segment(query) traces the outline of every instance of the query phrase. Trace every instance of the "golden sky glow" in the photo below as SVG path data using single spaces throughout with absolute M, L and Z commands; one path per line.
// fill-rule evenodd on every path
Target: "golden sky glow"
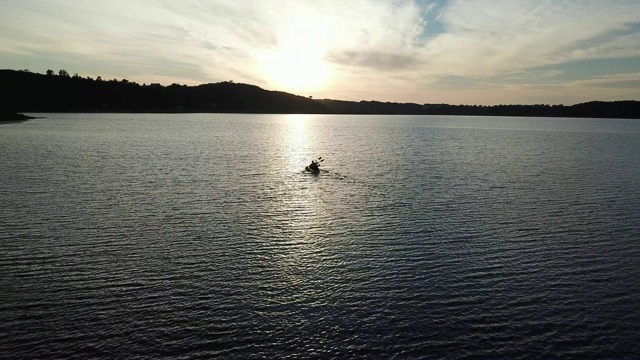
M 295 16 L 283 26 L 276 49 L 260 55 L 260 59 L 267 77 L 285 91 L 303 94 L 308 91 L 320 90 L 326 83 L 330 74 L 329 66 L 324 59 L 328 48 L 327 41 L 328 33 L 326 23 L 320 18 L 309 14 Z
M 390 1 L 370 0 L 218 0 L 214 1 L 196 0 L 166 1 L 145 0 L 77 1 L 73 0 L 0 0 L 0 67 L 44 73 L 48 69 L 62 69 L 85 76 L 123 79 L 141 83 L 183 84 L 194 85 L 231 80 L 316 98 L 427 103 L 478 104 L 536 103 L 569 104 L 593 100 L 640 100 L 640 2 L 636 0 L 411 0 Z

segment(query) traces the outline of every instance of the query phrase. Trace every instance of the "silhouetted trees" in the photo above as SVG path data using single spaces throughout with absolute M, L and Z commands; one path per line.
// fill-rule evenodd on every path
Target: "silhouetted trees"
M 64 68 L 56 76 L 52 70 L 47 70 L 45 75 L 24 71 L 0 70 L 0 111 L 21 112 L 231 112 L 258 113 L 308 113 L 454 115 L 573 117 L 640 118 L 640 101 L 590 102 L 571 106 L 538 104 L 534 105 L 498 105 L 492 106 L 398 103 L 371 101 L 316 100 L 283 92 L 267 91 L 256 86 L 229 81 L 220 83 L 188 86 L 175 83 L 166 87 L 156 83 L 141 85 L 126 79 L 105 81 L 99 76 L 95 79 L 81 77 L 76 73 L 72 78 Z
M 354 102 L 350 101 L 328 100 L 316 100 L 327 106 L 335 113 L 354 114 L 384 114 L 395 115 L 399 114 L 430 115 L 509 116 L 546 117 L 586 117 L 617 118 L 640 118 L 640 101 L 590 102 L 570 106 L 541 104 L 533 105 L 501 105 L 489 106 L 467 105 L 432 104 L 392 103 L 388 102 L 366 101 Z
M 126 79 L 105 81 L 99 76 L 94 80 L 77 76 L 70 77 L 66 70 L 60 70 L 57 76 L 50 70 L 46 75 L 8 70 L 0 70 L 0 110 L 19 112 L 78 112 L 82 111 L 119 112 L 241 112 L 264 113 L 327 113 L 331 111 L 325 106 L 305 97 L 279 92 L 264 90 L 256 86 L 244 84 L 227 82 L 194 86 L 188 86 L 175 83 L 166 87 L 159 84 L 141 85 Z

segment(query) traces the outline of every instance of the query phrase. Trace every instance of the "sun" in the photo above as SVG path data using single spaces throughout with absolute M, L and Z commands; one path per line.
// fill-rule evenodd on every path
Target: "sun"
M 274 51 L 264 54 L 261 59 L 264 70 L 271 81 L 284 90 L 296 92 L 312 91 L 322 88 L 328 80 L 330 71 L 328 65 L 323 59 L 327 49 L 327 31 L 322 21 L 310 16 L 299 16 L 284 26 L 278 48 Z

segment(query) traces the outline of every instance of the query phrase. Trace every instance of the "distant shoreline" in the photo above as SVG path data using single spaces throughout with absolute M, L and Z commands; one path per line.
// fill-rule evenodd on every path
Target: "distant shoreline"
M 35 117 L 28 116 L 21 113 L 11 112 L 0 112 L 0 122 L 21 122 L 26 121 L 31 119 L 35 119 Z
M 329 99 L 316 99 L 283 92 L 266 90 L 254 85 L 235 83 L 231 81 L 190 86 L 175 84 L 164 86 L 156 83 L 142 85 L 126 80 L 108 80 L 85 78 L 76 75 L 72 77 L 64 72 L 55 76 L 51 70 L 45 75 L 24 71 L 0 70 L 0 108 L 7 112 L 50 113 L 233 113 L 260 114 L 320 114 L 359 115 L 434 115 L 475 116 L 543 117 L 640 119 L 640 101 L 634 100 L 606 101 L 593 101 L 572 105 L 548 105 L 544 104 L 526 105 L 458 105 L 431 103 L 399 103 L 375 101 L 348 101 Z M 12 116 L 10 121 L 19 121 L 28 119 Z
M 554 114 L 550 115 L 540 114 L 510 114 L 456 113 L 405 113 L 381 112 L 359 113 L 355 112 L 317 113 L 291 113 L 283 112 L 279 113 L 267 112 L 248 112 L 232 111 L 224 112 L 202 111 L 134 111 L 102 110 L 98 111 L 92 110 L 84 111 L 38 111 L 32 112 L 37 115 L 40 114 L 140 114 L 173 115 L 204 114 L 273 115 L 323 115 L 346 116 L 433 116 L 456 117 L 501 117 L 524 118 L 538 118 L 593 119 L 609 119 L 640 120 L 640 117 L 611 116 L 565 115 Z M 22 117 L 18 118 L 5 118 L 4 115 L 0 115 L 0 124 L 15 123 L 20 123 L 35 119 L 43 119 L 47 116 L 30 116 L 19 113 L 11 113 Z
M 228 114 L 265 115 L 309 115 L 362 116 L 424 116 L 469 117 L 503 117 L 526 118 L 534 118 L 599 119 L 617 119 L 640 120 L 640 116 L 618 116 L 611 114 L 592 115 L 584 114 L 529 114 L 513 113 L 501 114 L 458 112 L 444 113 L 378 112 L 345 112 L 323 113 L 302 112 L 298 113 L 290 112 L 255 112 L 233 111 L 212 111 L 184 110 L 180 111 L 144 110 L 120 110 L 110 109 L 108 110 L 88 110 L 66 111 L 33 111 L 34 114 L 147 114 L 170 115 L 205 114 Z M 15 114 L 19 116 L 24 116 L 24 118 L 5 118 L 0 114 L 0 123 L 17 122 L 22 122 L 33 119 L 41 119 L 46 117 L 40 116 L 31 117 L 20 113 Z

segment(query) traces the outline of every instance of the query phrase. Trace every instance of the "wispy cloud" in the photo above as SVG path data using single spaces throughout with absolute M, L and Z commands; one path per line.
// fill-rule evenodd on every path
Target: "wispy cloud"
M 525 69 L 586 58 L 629 56 L 640 56 L 640 48 L 637 41 L 638 33 L 620 37 L 620 32 L 629 29 L 640 20 L 640 3 L 628 1 L 607 2 L 603 1 L 490 1 L 473 0 L 469 1 L 454 1 L 444 10 L 442 20 L 447 31 L 428 44 L 424 50 L 433 71 L 437 73 L 485 77 L 521 69 Z
M 314 92 L 314 96 L 354 99 L 427 102 L 447 96 L 450 102 L 478 100 L 489 103 L 503 102 L 504 94 L 526 101 L 527 91 L 538 100 L 546 90 L 550 98 L 559 94 L 548 89 L 562 86 L 583 87 L 585 96 L 602 79 L 612 80 L 640 71 L 640 66 L 630 69 L 628 65 L 618 73 L 581 72 L 582 78 L 571 82 L 563 77 L 563 71 L 552 67 L 564 64 L 578 64 L 587 59 L 640 58 L 640 3 L 636 0 L 450 0 L 390 1 L 368 0 L 294 0 L 219 0 L 214 2 L 198 0 L 169 1 L 147 0 L 74 1 L 69 0 L 4 0 L 0 6 L 0 59 L 7 67 L 24 68 L 18 63 L 42 63 L 40 71 L 50 67 L 46 62 L 65 64 L 69 71 L 131 79 L 138 82 L 165 81 L 192 84 L 228 80 L 254 83 L 269 88 L 279 88 L 263 62 L 296 38 L 298 42 L 308 41 L 317 51 L 329 74 L 325 87 Z M 627 95 L 634 96 L 633 82 L 626 82 Z M 621 91 L 610 88 L 611 94 L 620 95 Z

